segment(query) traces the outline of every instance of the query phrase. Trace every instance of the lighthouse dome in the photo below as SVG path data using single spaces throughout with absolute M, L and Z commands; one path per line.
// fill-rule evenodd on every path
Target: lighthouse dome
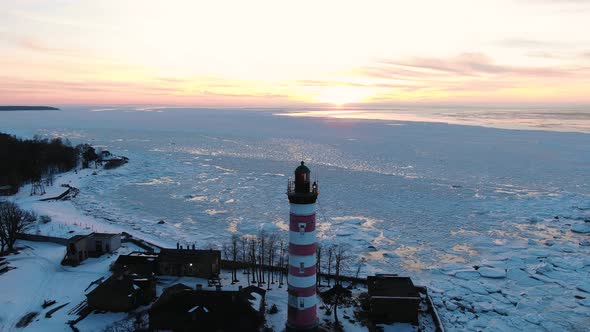
M 318 187 L 315 181 L 312 186 L 311 181 L 310 170 L 302 161 L 300 166 L 297 167 L 294 172 L 294 180 L 289 179 L 287 193 L 290 202 L 296 204 L 311 204 L 315 203 L 319 192 Z
M 304 161 L 301 161 L 300 167 L 299 165 L 295 170 L 295 175 L 297 178 L 297 175 L 303 173 L 310 174 L 310 170 L 306 165 L 305 167 Z
M 301 165 L 295 169 L 295 192 L 302 193 L 309 193 L 310 189 L 310 171 L 308 167 L 304 165 L 304 161 L 301 161 Z

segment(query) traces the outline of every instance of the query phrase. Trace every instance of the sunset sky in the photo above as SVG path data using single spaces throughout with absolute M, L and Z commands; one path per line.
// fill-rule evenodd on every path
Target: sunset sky
M 336 105 L 358 104 L 379 105 L 412 103 L 590 103 L 590 0 L 549 0 L 345 1 L 261 1 L 216 1 L 30 0 L 1 0 L 0 5 L 0 104 L 151 104 L 207 106 L 274 106 L 319 104 Z

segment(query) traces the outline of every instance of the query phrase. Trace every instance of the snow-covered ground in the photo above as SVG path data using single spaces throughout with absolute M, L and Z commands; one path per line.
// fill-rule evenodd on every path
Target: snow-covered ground
M 106 278 L 110 276 L 109 265 L 116 259 L 116 255 L 105 256 L 98 258 L 90 258 L 78 267 L 69 267 L 60 265 L 65 253 L 65 247 L 57 244 L 22 241 L 18 241 L 17 246 L 23 248 L 18 255 L 8 255 L 7 260 L 10 265 L 15 268 L 0 276 L 0 287 L 1 291 L 0 304 L 0 331 L 9 331 L 18 330 L 15 325 L 25 315 L 32 312 L 38 313 L 35 319 L 26 327 L 26 331 L 72 331 L 66 323 L 78 317 L 69 312 L 85 300 L 85 290 L 94 281 L 102 277 Z M 94 319 L 90 317 L 85 320 L 87 331 L 100 331 L 115 321 L 126 317 L 121 314 L 117 314 L 109 319 Z M 139 249 L 125 244 L 118 252 L 124 253 Z M 45 300 L 56 300 L 55 304 L 43 310 L 42 305 Z M 68 304 L 47 318 L 46 313 L 55 308 L 64 304 Z
M 355 257 L 367 259 L 360 274 L 380 272 L 411 275 L 416 283 L 429 286 L 448 330 L 578 330 L 586 328 L 590 319 L 588 280 L 590 276 L 590 199 L 590 134 L 500 129 L 428 123 L 272 116 L 274 112 L 211 110 L 177 110 L 92 112 L 86 109 L 71 109 L 58 113 L 20 112 L 0 115 L 1 131 L 28 136 L 35 134 L 69 137 L 74 143 L 89 142 L 130 158 L 130 163 L 116 170 L 65 176 L 57 180 L 79 187 L 82 192 L 71 202 L 36 202 L 27 195 L 26 189 L 15 199 L 42 214 L 52 215 L 54 221 L 39 231 L 58 235 L 71 229 L 60 224 L 96 231 L 123 230 L 170 247 L 181 241 L 202 247 L 222 241 L 230 232 L 255 233 L 262 227 L 285 234 L 289 208 L 284 194 L 287 180 L 299 160 L 306 160 L 320 183 L 318 235 L 323 243 L 348 243 Z

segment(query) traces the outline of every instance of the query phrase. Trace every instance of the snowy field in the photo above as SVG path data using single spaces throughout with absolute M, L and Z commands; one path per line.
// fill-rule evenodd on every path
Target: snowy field
M 24 330 L 29 331 L 71 331 L 70 327 L 65 323 L 78 317 L 71 311 L 86 299 L 84 290 L 88 288 L 92 282 L 102 277 L 106 278 L 110 276 L 109 265 L 116 259 L 117 255 L 90 258 L 78 267 L 69 267 L 60 265 L 65 253 L 65 247 L 57 244 L 22 241 L 18 241 L 16 245 L 22 248 L 21 254 L 9 256 L 7 260 L 14 269 L 0 276 L 0 287 L 1 291 L 0 304 L 0 331 L 9 331 L 20 330 L 15 326 L 24 315 L 31 313 L 38 314 Z M 126 314 L 107 314 L 103 317 L 87 317 L 84 321 L 86 327 L 85 331 L 101 331 L 115 321 L 125 318 Z M 139 248 L 126 244 L 117 251 L 124 254 Z M 45 300 L 56 300 L 55 304 L 43 310 L 42 305 Z M 45 316 L 51 310 L 62 305 L 66 305 L 48 317 Z
M 320 184 L 318 235 L 323 243 L 348 243 L 355 257 L 367 259 L 360 274 L 383 272 L 412 276 L 415 282 L 429 287 L 446 327 L 451 331 L 470 330 L 578 331 L 586 329 L 590 321 L 590 140 L 589 134 L 525 130 L 510 130 L 438 123 L 275 116 L 280 111 L 183 110 L 179 109 L 94 111 L 80 108 L 56 112 L 0 112 L 0 131 L 29 137 L 35 134 L 67 137 L 74 143 L 87 142 L 130 158 L 130 163 L 118 169 L 60 177 L 55 183 L 70 183 L 82 190 L 72 202 L 35 202 L 22 191 L 16 200 L 55 219 L 39 232 L 60 235 L 68 224 L 77 228 L 101 231 L 122 230 L 171 247 L 177 242 L 202 246 L 223 241 L 230 233 L 257 233 L 260 228 L 280 232 L 287 230 L 288 206 L 285 194 L 286 182 L 299 160 L 306 160 Z

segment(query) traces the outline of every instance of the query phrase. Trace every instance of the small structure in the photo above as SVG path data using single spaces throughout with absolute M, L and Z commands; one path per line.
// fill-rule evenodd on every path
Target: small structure
M 84 260 L 89 257 L 98 257 L 105 253 L 111 253 L 117 250 L 121 244 L 121 234 L 99 233 L 92 233 L 88 235 L 77 235 L 67 240 L 66 256 L 62 262 L 65 265 L 78 265 Z
M 175 249 L 162 249 L 158 258 L 158 273 L 162 275 L 187 276 L 206 278 L 213 278 L 218 277 L 220 272 L 221 254 L 220 250 L 198 250 L 193 246 L 192 248 L 182 249 L 180 246 Z
M 418 324 L 418 315 L 421 298 L 418 290 L 409 277 L 400 277 L 395 275 L 379 274 L 367 278 L 370 311 L 369 316 L 373 323 L 408 322 Z
M 115 276 L 113 275 L 86 295 L 89 308 L 96 310 L 113 311 L 117 312 L 124 311 L 129 311 L 141 305 L 149 304 L 156 295 L 156 284 L 154 278 L 140 278 L 137 276 L 127 275 Z
M 188 331 L 258 331 L 264 319 L 264 308 L 265 290 L 254 286 L 251 286 L 235 291 L 209 290 L 198 289 L 194 290 L 185 285 L 178 284 L 164 290 L 159 299 L 154 303 L 149 311 L 150 330 L 155 331 L 163 330 Z
M 125 274 L 130 275 L 135 274 L 141 276 L 145 276 L 152 277 L 157 271 L 157 266 L 158 254 L 142 252 L 133 252 L 127 255 L 120 255 L 114 263 L 111 269 L 115 274 Z

